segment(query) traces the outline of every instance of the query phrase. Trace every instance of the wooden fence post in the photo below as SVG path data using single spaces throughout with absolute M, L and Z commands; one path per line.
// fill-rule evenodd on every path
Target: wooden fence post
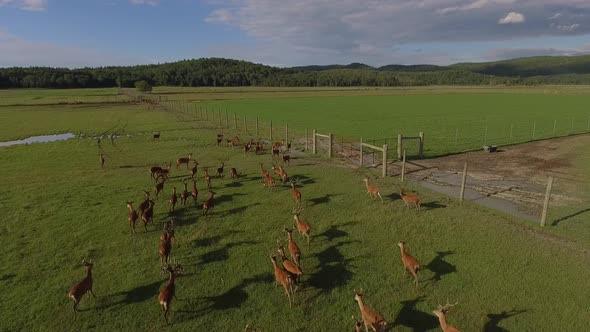
M 332 158 L 333 144 L 333 134 L 331 133 L 328 134 L 329 138 L 329 145 L 328 154 L 328 158 Z
M 386 177 L 387 175 L 387 168 L 388 164 L 387 163 L 388 145 L 384 143 L 383 148 L 383 164 L 382 177 Z
M 462 178 L 460 193 L 460 198 L 459 196 L 460 201 L 462 201 L 464 200 L 465 188 L 466 183 L 467 171 L 468 166 L 467 162 L 465 162 L 464 167 Z
M 403 139 L 402 134 L 398 134 L 397 141 L 397 159 L 400 160 L 402 159 L 402 153 Z
M 270 120 L 270 134 L 269 132 L 270 136 L 271 143 L 272 145 L 273 133 L 272 124 L 272 120 Z
M 317 153 L 316 142 L 316 129 L 312 130 L 312 153 L 315 154 Z
M 536 127 L 536 120 L 533 125 L 532 139 L 534 140 L 535 139 Z
M 305 148 L 304 146 L 305 151 L 308 151 L 308 130 L 309 129 L 305 128 Z
M 361 137 L 360 142 L 359 153 L 360 157 L 359 162 L 360 167 L 363 167 L 364 158 L 363 153 L 363 140 Z
M 419 135 L 420 138 L 419 143 L 419 158 L 423 158 L 424 142 L 424 132 L 420 132 Z
M 556 134 L 556 129 L 557 121 L 555 118 L 554 122 L 553 131 L 553 136 L 557 135 Z
M 550 176 L 548 182 L 544 204 L 540 224 L 541 227 L 545 227 L 548 209 L 553 183 L 554 179 L 553 176 Z
M 406 155 L 406 151 L 404 148 L 403 152 L 402 161 L 401 173 L 401 177 L 400 179 L 403 184 L 405 177 L 405 173 Z

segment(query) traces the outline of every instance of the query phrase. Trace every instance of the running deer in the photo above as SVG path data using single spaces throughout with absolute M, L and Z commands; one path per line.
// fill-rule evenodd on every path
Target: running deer
M 292 307 L 291 300 L 291 296 L 293 296 L 293 302 L 294 300 L 293 283 L 294 283 L 293 279 L 289 273 L 278 266 L 277 261 L 275 256 L 271 254 L 270 258 L 274 268 L 275 284 L 281 284 L 288 298 L 290 308 Z
M 142 212 L 141 217 L 142 220 L 144 224 L 144 227 L 147 233 L 147 224 L 152 222 L 153 214 L 153 209 L 155 202 L 151 200 L 149 200 L 149 206 Z
M 415 283 L 416 289 L 418 286 L 418 277 L 417 273 L 420 267 L 420 265 L 416 258 L 407 253 L 405 246 L 405 242 L 401 240 L 398 244 L 401 251 L 401 257 L 404 268 L 404 275 L 408 270 L 415 279 Z
M 204 179 L 206 183 L 207 187 L 207 189 L 210 189 L 211 187 L 211 178 L 208 172 L 208 168 L 205 168 L 204 171 Z
M 135 210 L 134 209 L 132 205 L 134 203 L 131 201 L 127 201 L 127 207 L 129 210 L 128 217 L 129 225 L 133 233 L 135 233 L 135 229 L 137 221 L 139 217 L 139 215 L 137 211 Z
M 404 202 L 406 207 L 409 207 L 410 204 L 412 204 L 418 209 L 420 209 L 420 197 L 417 195 L 409 195 L 404 193 L 403 189 L 400 189 L 400 195 Z
M 154 188 L 156 194 L 156 198 L 160 198 L 159 197 L 160 192 L 164 189 L 164 184 L 165 180 L 163 178 L 162 180 L 157 182 Z
M 176 298 L 175 291 L 175 279 L 176 275 L 182 273 L 183 269 L 181 264 L 169 264 L 164 268 L 162 270 L 169 273 L 169 279 L 167 285 L 160 291 L 159 298 L 159 304 L 161 305 L 166 323 L 168 324 L 168 317 L 171 307 L 172 298 Z
M 287 177 L 288 178 L 287 174 L 282 166 L 275 167 L 274 163 L 272 168 L 275 174 L 278 175 L 281 180 L 281 181 L 284 185 L 287 181 Z
M 191 173 L 191 179 L 195 179 L 194 178 L 197 173 L 197 170 L 199 163 L 195 161 L 192 162 L 194 162 L 194 166 L 190 169 Z
M 276 157 L 278 158 L 280 155 L 280 146 L 275 143 L 272 147 L 272 158 L 274 159 Z
M 82 263 L 86 269 L 86 277 L 76 284 L 69 290 L 68 297 L 73 301 L 73 305 L 74 319 L 78 318 L 77 317 L 77 308 L 83 296 L 89 291 L 95 299 L 96 297 L 92 289 L 93 285 L 92 269 L 94 264 L 90 261 L 83 260 Z
M 236 169 L 237 168 L 230 168 L 230 176 L 232 179 L 236 179 L 239 178 L 239 175 Z
M 146 197 L 144 201 L 138 206 L 138 209 L 142 214 L 149 206 L 151 198 L 150 196 L 150 192 L 144 190 L 145 197 Z
M 354 290 L 355 294 L 355 299 L 358 303 L 359 307 L 361 311 L 361 317 L 365 327 L 365 332 L 368 332 L 368 326 L 370 326 L 374 332 L 381 332 L 385 330 L 387 324 L 383 317 L 376 311 L 366 306 L 363 301 L 363 296 L 364 291 L 361 289 L 360 291 Z
M 188 171 L 189 163 L 192 159 L 192 153 L 188 153 L 188 157 L 187 158 L 183 157 L 178 158 L 176 164 L 178 170 L 178 167 L 182 164 L 186 164 L 187 169 Z
M 310 235 L 311 227 L 309 223 L 306 223 L 301 220 L 299 216 L 302 210 L 302 209 L 297 210 L 293 209 L 292 212 L 296 225 L 298 232 L 307 239 L 307 243 L 309 248 L 310 240 Z
M 431 312 L 438 317 L 440 325 L 443 331 L 444 332 L 460 332 L 460 330 L 448 324 L 446 318 L 446 314 L 449 312 L 450 308 L 458 304 L 458 302 L 454 304 L 450 304 L 447 302 L 446 306 L 442 306 L 439 304 L 437 309 Z
M 290 160 L 290 155 L 285 155 L 283 151 L 282 156 L 283 166 L 289 166 Z
M 296 202 L 297 208 L 300 208 L 301 206 L 301 200 L 302 196 L 300 191 L 295 187 L 295 185 L 297 181 L 296 179 L 291 179 L 290 181 L 292 189 L 292 193 L 294 198 Z
M 193 187 L 191 193 L 191 195 L 193 199 L 195 205 L 197 205 L 198 191 L 197 186 L 196 184 L 197 180 L 193 180 Z
M 380 198 L 382 203 L 383 203 L 383 199 L 380 193 L 380 191 L 378 187 L 374 185 L 369 183 L 369 180 L 366 176 L 363 181 L 364 181 L 366 185 L 367 193 L 371 198 L 371 199 L 375 199 L 378 197 Z
M 159 166 L 153 166 L 151 167 L 150 168 L 150 174 L 152 179 L 155 179 L 156 174 L 163 170 L 163 168 Z
M 209 210 L 214 208 L 214 197 L 216 193 L 211 191 L 209 191 L 209 197 L 203 204 L 203 215 L 205 215 L 207 214 Z
M 221 164 L 221 167 L 217 168 L 216 178 L 217 177 L 222 178 L 224 175 L 224 167 L 225 165 L 223 161 Z
M 265 177 L 263 181 L 263 186 L 270 191 L 273 191 L 275 185 L 275 181 L 274 178 L 270 175 L 269 175 Z
M 362 323 L 355 318 L 353 314 L 352 319 L 355 323 L 355 331 L 358 332 L 362 332 Z
M 188 184 L 186 179 L 183 180 L 184 189 L 180 196 L 181 200 L 181 206 L 184 207 L 186 206 L 186 202 L 190 195 L 187 187 Z
M 263 151 L 263 145 L 259 142 L 257 142 L 255 146 L 255 154 L 257 155 Z
M 100 153 L 99 158 L 100 165 L 101 169 L 104 169 L 105 160 L 104 158 L 104 154 L 102 153 Z
M 176 187 L 173 187 L 173 193 L 169 199 L 169 212 L 175 211 L 174 210 L 178 199 L 177 194 Z
M 167 180 L 171 167 L 171 163 L 167 162 L 165 162 L 166 167 L 164 168 L 156 166 L 150 168 L 150 171 L 154 180 L 156 180 L 160 178 Z
M 298 246 L 295 242 L 292 237 L 292 234 L 293 228 L 289 229 L 288 228 L 284 228 L 284 229 L 287 233 L 288 241 L 288 245 L 291 258 L 296 265 L 301 266 L 301 261 L 300 263 L 301 256 L 301 252 Z
M 263 181 L 264 181 L 264 180 L 269 174 L 269 172 L 268 171 L 264 169 L 263 164 L 262 162 L 260 165 L 260 167 L 261 173 Z
M 159 253 L 160 257 L 160 261 L 161 265 L 168 264 L 169 259 L 171 254 L 172 246 L 172 239 L 174 236 L 174 221 L 172 220 L 165 224 L 163 233 L 160 237 Z
M 277 239 L 277 250 L 282 260 L 282 264 L 284 269 L 288 272 L 295 276 L 295 277 L 294 281 L 298 283 L 301 281 L 301 277 L 303 273 L 300 267 L 295 263 L 287 259 L 284 248 L 284 244 L 281 245 Z

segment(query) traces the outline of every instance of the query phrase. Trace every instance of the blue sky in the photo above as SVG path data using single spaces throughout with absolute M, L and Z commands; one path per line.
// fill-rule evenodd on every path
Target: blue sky
M 157 63 L 183 59 L 215 56 L 240 59 L 280 66 L 361 62 L 373 65 L 430 63 L 441 64 L 470 61 L 485 61 L 532 55 L 571 55 L 590 54 L 590 0 L 291 0 L 0 0 L 0 67 L 15 66 L 48 66 L 71 67 Z

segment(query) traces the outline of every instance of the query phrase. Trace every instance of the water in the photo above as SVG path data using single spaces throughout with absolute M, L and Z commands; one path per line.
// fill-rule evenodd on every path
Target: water
M 58 141 L 67 140 L 77 136 L 72 133 L 64 133 L 62 134 L 49 135 L 35 136 L 30 137 L 20 140 L 8 141 L 0 142 L 0 147 L 5 147 L 9 146 L 29 144 L 36 143 L 42 143 Z

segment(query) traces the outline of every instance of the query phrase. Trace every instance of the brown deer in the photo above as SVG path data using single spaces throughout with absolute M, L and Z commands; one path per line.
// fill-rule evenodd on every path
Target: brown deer
M 186 206 L 186 202 L 190 195 L 187 187 L 188 184 L 186 179 L 183 180 L 184 189 L 180 196 L 181 202 L 181 206 L 184 207 Z
M 164 168 L 156 166 L 149 169 L 152 174 L 152 178 L 156 181 L 159 177 L 160 178 L 167 180 L 171 167 L 171 163 L 165 162 L 166 167 Z
M 292 234 L 293 228 L 289 229 L 288 228 L 284 228 L 284 229 L 287 233 L 288 239 L 288 245 L 291 258 L 296 265 L 301 266 L 301 261 L 300 263 L 301 256 L 301 252 L 298 246 L 295 242 L 292 237 Z
M 285 155 L 284 151 L 282 154 L 283 167 L 284 166 L 289 166 L 290 162 L 290 155 Z
M 145 230 L 147 231 L 147 224 L 152 222 L 153 214 L 153 208 L 155 203 L 153 200 L 149 200 L 149 206 L 142 212 L 141 216 L 142 222 L 143 220 Z
M 191 173 L 191 179 L 195 179 L 194 178 L 197 173 L 197 171 L 199 163 L 195 161 L 194 162 L 194 166 L 190 169 Z
M 150 174 L 152 179 L 155 179 L 155 177 L 159 172 L 163 170 L 163 168 L 159 166 L 153 166 L 148 170 L 150 170 Z
M 195 205 L 197 205 L 198 191 L 197 186 L 196 184 L 197 180 L 193 180 L 193 187 L 191 193 L 191 195 L 193 199 Z
M 307 243 L 309 248 L 310 241 L 310 237 L 311 225 L 302 221 L 301 220 L 299 216 L 302 210 L 302 209 L 297 210 L 293 209 L 292 213 L 295 221 L 298 232 L 307 239 Z
M 169 279 L 167 284 L 160 292 L 158 299 L 163 311 L 163 314 L 166 322 L 168 325 L 168 317 L 171 307 L 172 298 L 176 298 L 175 291 L 175 279 L 176 275 L 182 273 L 183 271 L 182 265 L 178 264 L 169 265 L 169 264 L 162 270 L 169 273 Z
M 283 268 L 288 272 L 295 276 L 294 281 L 298 283 L 301 281 L 301 277 L 303 273 L 300 267 L 295 263 L 287 259 L 284 248 L 284 244 L 281 245 L 277 239 L 277 250 L 282 260 Z
M 156 194 L 156 198 L 160 198 L 159 197 L 160 192 L 164 189 L 164 184 L 165 180 L 163 178 L 162 180 L 157 182 L 154 188 Z
M 174 211 L 178 198 L 177 196 L 176 187 L 173 187 L 173 193 L 169 199 L 169 212 L 170 212 Z
M 257 155 L 263 151 L 263 145 L 259 142 L 257 142 L 255 146 L 255 154 Z
M 374 332 L 381 332 L 385 330 L 387 324 L 383 317 L 376 311 L 366 306 L 363 301 L 363 290 L 361 289 L 360 291 L 354 290 L 355 294 L 355 299 L 358 303 L 359 307 L 361 311 L 361 315 L 365 328 L 365 332 L 368 332 L 368 326 L 370 326 Z
M 221 167 L 217 168 L 216 178 L 217 177 L 222 178 L 224 175 L 224 166 L 225 166 L 224 162 L 222 162 Z
M 353 314 L 352 319 L 355 323 L 355 331 L 358 332 L 362 332 L 362 325 L 361 321 L 358 321 L 354 316 Z
M 382 203 L 383 203 L 383 199 L 380 193 L 380 191 L 378 187 L 372 184 L 370 184 L 369 180 L 366 176 L 363 181 L 365 182 L 367 193 L 371 198 L 371 199 L 375 199 L 378 197 L 380 198 Z
M 405 204 L 406 207 L 409 207 L 410 204 L 412 204 L 418 209 L 420 209 L 420 197 L 417 195 L 409 195 L 404 193 L 403 189 L 400 189 L 400 196 L 403 200 Z
M 220 133 L 219 133 L 217 135 L 216 141 L 216 145 L 219 146 L 223 140 L 224 134 Z
M 264 169 L 263 164 L 262 162 L 260 165 L 260 167 L 261 173 L 263 181 L 264 181 L 265 178 L 268 177 L 269 173 L 268 171 Z
M 138 207 L 138 210 L 142 213 L 149 207 L 150 201 L 151 200 L 150 196 L 150 192 L 144 190 L 145 197 L 146 197 L 144 201 L 142 201 Z
M 276 284 L 281 284 L 288 298 L 290 308 L 292 307 L 291 300 L 291 294 L 294 302 L 293 282 L 294 283 L 293 279 L 289 273 L 278 266 L 275 256 L 271 254 L 270 256 L 272 264 L 273 264 L 275 280 Z
M 204 179 L 206 183 L 207 187 L 207 189 L 210 189 L 211 187 L 211 178 L 208 172 L 208 170 L 206 167 L 204 170 Z
M 101 169 L 104 169 L 105 160 L 104 158 L 104 154 L 102 153 L 100 153 L 99 158 L 100 165 Z
M 276 175 L 280 177 L 282 184 L 286 183 L 288 177 L 287 174 L 282 166 L 280 166 L 276 167 L 273 163 L 272 169 Z
M 454 304 L 451 304 L 448 303 L 444 306 L 438 305 L 438 308 L 435 310 L 431 312 L 438 317 L 440 325 L 443 331 L 444 332 L 460 332 L 460 330 L 448 324 L 446 318 L 446 314 L 449 312 L 450 308 L 458 304 L 458 302 Z
M 268 176 L 264 178 L 263 183 L 264 187 L 270 191 L 273 191 L 275 185 L 275 181 L 273 177 L 270 175 L 268 175 Z
M 178 167 L 182 164 L 186 164 L 187 169 L 188 171 L 189 163 L 192 159 L 192 153 L 188 153 L 188 157 L 187 158 L 183 157 L 178 158 L 176 164 L 178 170 Z
M 230 177 L 233 179 L 238 179 L 239 177 L 239 175 L 236 169 L 237 168 L 230 168 Z
M 171 254 L 172 246 L 172 239 L 174 236 L 174 221 L 172 220 L 165 224 L 163 233 L 160 237 L 159 253 L 160 255 L 160 263 L 163 265 L 168 263 Z
M 96 297 L 92 289 L 93 285 L 92 269 L 94 264 L 91 261 L 87 262 L 84 259 L 82 262 L 86 269 L 86 277 L 76 284 L 69 290 L 68 297 L 73 300 L 74 319 L 78 318 L 77 317 L 77 308 L 83 296 L 89 291 L 95 299 Z
M 279 158 L 280 156 L 280 146 L 279 144 L 278 146 L 276 142 L 272 147 L 272 155 L 273 161 L 275 157 Z
M 300 208 L 301 206 L 301 201 L 302 195 L 300 191 L 295 187 L 295 185 L 297 181 L 296 179 L 291 179 L 290 181 L 292 189 L 292 193 L 294 198 L 295 199 L 297 208 Z
M 216 193 L 211 191 L 209 191 L 209 197 L 203 204 L 203 215 L 205 215 L 207 214 L 209 210 L 214 208 L 214 197 Z
M 415 279 L 415 283 L 416 289 L 418 286 L 418 277 L 417 273 L 420 267 L 420 265 L 416 258 L 407 253 L 406 249 L 405 248 L 405 242 L 401 240 L 398 244 L 399 248 L 400 246 L 401 253 L 401 257 L 404 268 L 404 273 L 407 273 L 408 270 L 414 278 Z
M 132 230 L 133 233 L 135 233 L 135 229 L 137 221 L 139 217 L 139 215 L 137 211 L 135 210 L 134 209 L 132 205 L 134 203 L 131 201 L 127 201 L 127 207 L 129 210 L 128 217 L 129 225 Z

